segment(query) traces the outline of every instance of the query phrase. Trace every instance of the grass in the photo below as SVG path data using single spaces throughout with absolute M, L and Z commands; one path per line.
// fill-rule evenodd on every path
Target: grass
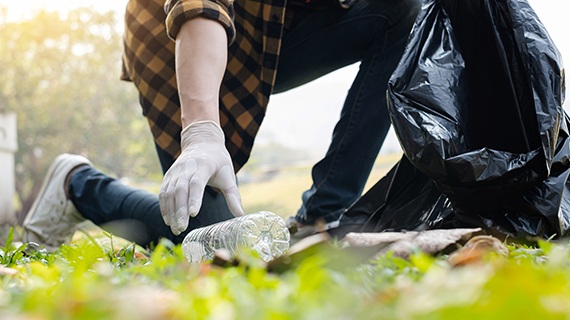
M 10 244 L 0 250 L 0 318 L 8 319 L 328 319 L 567 319 L 570 315 L 570 248 L 568 244 L 541 242 L 539 247 L 509 246 L 509 257 L 489 255 L 481 262 L 460 267 L 451 266 L 444 255 L 433 257 L 416 252 L 409 261 L 388 256 L 353 267 L 343 268 L 342 257 L 337 260 L 319 252 L 302 260 L 299 265 L 280 274 L 268 272 L 255 256 L 240 265 L 223 268 L 207 263 L 190 265 L 184 259 L 180 247 L 164 241 L 149 253 L 127 242 L 117 247 L 84 237 L 69 246 L 63 245 L 53 254 L 44 250 L 34 251 L 24 245 Z
M 276 319 L 513 319 L 570 319 L 570 245 L 566 242 L 539 241 L 536 247 L 508 245 L 509 257 L 492 254 L 464 266 L 453 266 L 444 254 L 433 257 L 417 252 L 407 261 L 387 255 L 352 266 L 350 252 L 334 256 L 318 251 L 290 269 L 277 273 L 269 272 L 260 260 L 251 255 L 238 266 L 221 267 L 208 263 L 190 264 L 185 261 L 180 247 L 164 240 L 149 252 L 128 242 L 92 228 L 89 234 L 77 232 L 71 245 L 63 245 L 54 253 L 14 242 L 14 233 L 1 241 L 7 243 L 0 251 L 0 319 Z M 310 185 L 309 167 L 281 171 L 274 180 L 240 186 L 246 212 L 269 210 L 285 216 L 294 213 L 300 203 L 300 193 Z M 385 161 L 378 161 L 367 188 L 380 178 L 399 157 L 394 156 Z

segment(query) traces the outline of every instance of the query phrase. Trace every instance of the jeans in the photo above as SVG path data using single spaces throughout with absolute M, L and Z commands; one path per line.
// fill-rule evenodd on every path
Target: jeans
M 386 92 L 388 79 L 401 58 L 410 31 L 420 7 L 420 2 L 412 0 L 361 0 L 347 11 L 335 8 L 310 13 L 289 31 L 285 30 L 274 91 L 278 93 L 304 84 L 330 72 L 361 60 L 360 68 L 347 96 L 339 119 L 333 131 L 332 141 L 326 154 L 312 169 L 313 186 L 302 194 L 302 205 L 295 218 L 298 223 L 313 224 L 318 220 L 329 222 L 336 221 L 344 211 L 360 197 L 370 172 L 391 124 L 387 109 Z
M 300 223 L 313 224 L 318 220 L 329 222 L 337 220 L 342 212 L 360 197 L 369 174 L 390 126 L 386 103 L 386 84 L 404 49 L 409 32 L 419 9 L 419 0 L 361 0 L 348 10 L 332 7 L 325 10 L 301 12 L 292 28 L 284 30 L 282 46 L 274 92 L 283 92 L 311 81 L 335 70 L 361 60 L 360 69 L 348 93 L 339 120 L 334 129 L 331 144 L 324 158 L 312 168 L 313 186 L 302 194 L 303 203 L 295 218 Z M 82 216 L 116 234 L 144 246 L 165 237 L 176 243 L 181 242 L 187 233 L 196 228 L 232 218 L 223 196 L 212 192 L 205 192 L 201 211 L 195 218 L 191 218 L 188 229 L 176 237 L 162 220 L 157 195 L 127 186 L 91 167 L 86 166 L 76 170 L 70 178 L 68 188 L 70 198 Z M 163 171 L 167 171 L 175 160 L 157 146 L 157 151 Z
M 74 171 L 69 179 L 68 186 L 69 197 L 81 215 L 95 224 L 112 233 L 143 246 L 147 246 L 153 241 L 156 245 L 160 238 L 167 238 L 175 243 L 181 243 L 187 233 L 194 229 L 233 218 L 228 208 L 224 198 L 208 187 L 203 198 L 203 204 L 199 213 L 196 217 L 189 219 L 189 225 L 186 231 L 177 236 L 172 233 L 169 226 L 164 223 L 160 210 L 158 196 L 147 191 L 131 187 L 123 184 L 117 180 L 107 176 L 100 171 L 90 166 L 83 166 Z M 157 151 L 164 173 L 170 168 L 175 159 L 157 146 Z

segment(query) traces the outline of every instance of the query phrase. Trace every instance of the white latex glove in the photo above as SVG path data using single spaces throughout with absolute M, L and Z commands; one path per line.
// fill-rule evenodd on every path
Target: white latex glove
M 195 217 L 200 210 L 203 196 L 206 185 L 218 188 L 223 192 L 230 210 L 235 217 L 244 215 L 241 205 L 241 197 L 236 184 L 236 180 L 231 158 L 224 144 L 224 134 L 220 126 L 213 121 L 199 121 L 191 124 L 181 132 L 181 154 L 166 173 L 164 177 L 159 195 L 159 200 L 162 216 L 166 225 L 170 226 L 173 233 L 177 236 L 188 227 L 189 217 Z

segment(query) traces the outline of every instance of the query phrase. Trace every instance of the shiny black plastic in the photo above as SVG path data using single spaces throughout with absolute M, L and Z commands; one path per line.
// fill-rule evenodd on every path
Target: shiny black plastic
M 370 231 L 423 229 L 441 227 L 482 227 L 488 230 L 517 237 L 526 236 L 565 236 L 570 230 L 570 146 L 568 126 L 569 121 L 562 108 L 565 88 L 561 56 L 534 11 L 526 0 L 426 0 L 412 30 L 405 53 L 390 80 L 388 88 L 389 112 L 405 156 L 391 171 L 341 217 L 341 226 L 352 225 Z

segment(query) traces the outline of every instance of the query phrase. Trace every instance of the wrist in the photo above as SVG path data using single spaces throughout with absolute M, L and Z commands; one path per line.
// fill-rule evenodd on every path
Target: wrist
M 225 143 L 225 136 L 223 130 L 220 125 L 216 121 L 210 120 L 205 120 L 201 121 L 197 121 L 193 122 L 182 130 L 181 135 L 181 146 L 182 150 L 183 150 L 192 143 L 200 141 L 217 142 L 223 144 Z
M 188 94 L 180 93 L 181 111 L 181 120 L 182 128 L 186 128 L 193 123 L 201 121 L 213 121 L 219 124 L 219 100 L 218 96 L 212 97 L 190 97 Z
M 218 122 L 213 120 L 206 119 L 206 120 L 195 121 L 191 123 L 187 126 L 182 129 L 181 135 L 183 135 L 187 132 L 191 130 L 191 128 L 193 128 L 209 124 L 213 125 L 217 130 L 218 131 L 223 135 L 223 130 Z

